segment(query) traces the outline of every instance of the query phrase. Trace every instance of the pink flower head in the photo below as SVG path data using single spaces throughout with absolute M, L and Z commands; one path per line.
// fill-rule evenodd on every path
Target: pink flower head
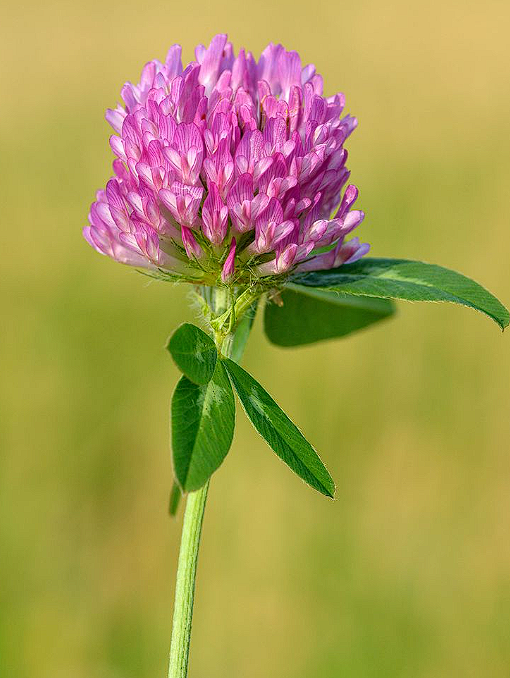
M 201 45 L 195 51 L 196 60 L 182 68 L 180 46 L 174 44 L 163 63 L 155 59 L 144 67 L 139 85 L 125 84 L 121 93 L 124 104 L 105 114 L 115 133 L 109 142 L 116 157 L 113 164 L 114 175 L 92 205 L 84 236 L 96 250 L 121 262 L 138 267 L 161 270 L 181 278 L 210 284 L 235 280 L 241 284 L 257 277 L 286 275 L 293 270 L 321 270 L 357 260 L 368 251 L 368 245 L 344 238 L 362 222 L 364 214 L 352 208 L 359 191 L 348 183 L 344 142 L 357 125 L 355 117 L 343 116 L 344 95 L 323 96 L 323 80 L 312 65 L 302 67 L 299 55 L 271 43 L 257 60 L 242 49 L 236 57 L 226 35 L 216 35 L 208 48 Z

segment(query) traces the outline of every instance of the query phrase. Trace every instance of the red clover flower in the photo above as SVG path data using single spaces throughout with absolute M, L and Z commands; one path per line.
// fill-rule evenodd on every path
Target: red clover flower
M 182 375 L 173 394 L 171 412 L 174 483 L 170 512 L 175 515 L 181 494 L 187 494 L 176 586 L 169 678 L 187 678 L 196 568 L 201 528 L 210 478 L 229 452 L 236 424 L 234 390 L 252 424 L 280 459 L 313 489 L 333 498 L 336 485 L 316 451 L 263 387 L 239 365 L 260 298 L 267 293 L 263 325 L 268 339 L 279 346 L 295 346 L 347 335 L 393 315 L 393 299 L 455 302 L 482 311 L 504 329 L 510 321 L 508 310 L 491 294 L 471 279 L 442 267 L 415 261 L 363 257 L 370 247 L 349 236 L 363 220 L 363 212 L 354 208 L 359 190 L 348 182 L 346 141 L 358 122 L 344 114 L 344 94 L 324 97 L 322 79 L 313 65 L 302 66 L 299 54 L 271 43 L 256 61 L 250 52 L 235 53 L 225 34 L 215 36 L 207 49 L 200 44 L 195 51 L 196 60 L 182 68 L 180 45 L 171 47 L 164 63 L 154 60 L 144 66 L 139 85 L 125 84 L 121 92 L 124 105 L 107 111 L 106 118 L 116 132 L 111 138 L 114 174 L 91 207 L 84 238 L 99 252 L 163 280 L 192 283 L 200 303 L 205 330 L 185 322 L 172 334 L 167 347 Z
M 347 154 L 343 144 L 357 125 L 356 119 L 344 113 L 344 94 L 323 97 L 323 81 L 313 65 L 302 66 L 298 53 L 270 43 L 257 60 L 242 48 L 236 57 L 226 35 L 216 35 L 207 49 L 201 44 L 195 50 L 196 59 L 182 69 L 180 45 L 171 46 L 164 63 L 154 60 L 144 66 L 138 86 L 126 82 L 121 93 L 124 105 L 107 111 L 106 118 L 117 134 L 111 137 L 114 174 L 91 207 L 85 238 L 98 251 L 122 263 L 165 273 L 177 279 L 212 285 L 223 283 L 240 284 L 299 271 L 328 269 L 356 261 L 368 251 L 369 246 L 347 236 L 363 221 L 363 211 L 352 209 L 359 193 L 354 185 L 348 185 Z

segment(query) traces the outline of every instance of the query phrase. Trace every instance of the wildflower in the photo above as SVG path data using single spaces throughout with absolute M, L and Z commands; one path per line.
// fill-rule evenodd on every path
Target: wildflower
M 343 116 L 344 95 L 323 96 L 323 80 L 312 65 L 302 67 L 299 55 L 271 43 L 256 62 L 251 53 L 241 50 L 236 57 L 225 35 L 216 35 L 208 48 L 197 46 L 195 60 L 182 69 L 180 45 L 171 46 L 165 62 L 151 61 L 143 69 L 139 85 L 125 84 L 121 92 L 124 105 L 107 111 L 106 118 L 116 132 L 109 142 L 114 153 L 113 176 L 92 205 L 84 237 L 98 251 L 122 263 L 166 273 L 178 279 L 210 284 L 247 284 L 254 280 L 273 285 L 275 276 L 286 276 L 293 270 L 311 271 L 330 268 L 359 259 L 370 247 L 346 236 L 362 222 L 364 213 L 352 208 L 358 194 L 356 187 L 348 185 L 347 154 L 343 144 L 357 125 L 355 117 Z

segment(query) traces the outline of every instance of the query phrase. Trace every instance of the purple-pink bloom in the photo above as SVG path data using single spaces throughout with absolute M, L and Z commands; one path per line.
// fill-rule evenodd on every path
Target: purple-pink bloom
M 105 114 L 116 133 L 109 141 L 116 158 L 106 190 L 99 191 L 91 208 L 84 237 L 99 252 L 136 267 L 161 270 L 181 278 L 212 284 L 222 281 L 240 285 L 257 278 L 285 275 L 294 270 L 322 270 L 358 260 L 370 247 L 346 236 L 363 221 L 363 212 L 352 209 L 359 191 L 348 184 L 347 153 L 343 144 L 358 122 L 349 115 L 343 117 L 344 95 L 323 96 L 323 82 L 312 64 L 302 67 L 299 55 L 271 43 L 256 62 L 252 54 L 241 50 L 236 57 L 226 35 L 216 35 L 208 48 L 198 45 L 195 60 L 182 69 L 180 45 L 171 46 L 164 64 L 155 59 L 144 66 L 139 85 L 125 83 L 121 93 L 124 104 Z

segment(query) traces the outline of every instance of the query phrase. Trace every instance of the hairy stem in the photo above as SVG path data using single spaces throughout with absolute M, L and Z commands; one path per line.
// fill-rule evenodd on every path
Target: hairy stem
M 188 495 L 184 517 L 176 582 L 174 612 L 168 678 L 186 678 L 188 671 L 189 650 L 190 644 L 196 572 L 201 532 L 206 501 L 209 485 L 209 480 L 201 489 Z
M 197 564 L 201 533 L 205 507 L 209 486 L 209 480 L 202 488 L 188 494 L 184 516 L 177 572 L 173 621 L 168 678 L 187 678 Z M 236 336 L 222 334 L 217 331 L 215 338 L 218 350 L 240 362 L 252 325 L 255 308 L 253 312 L 239 328 L 239 332 Z M 230 301 L 224 289 L 215 289 L 213 296 L 213 308 L 216 315 L 224 313 Z M 179 489 L 174 487 L 170 504 L 170 513 L 176 513 Z

